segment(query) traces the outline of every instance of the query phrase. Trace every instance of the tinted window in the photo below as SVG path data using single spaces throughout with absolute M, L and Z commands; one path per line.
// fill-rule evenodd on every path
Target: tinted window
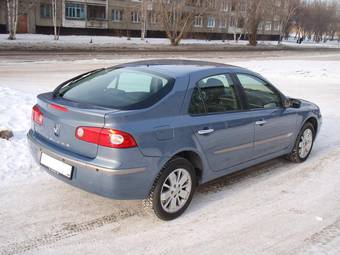
M 270 87 L 262 80 L 252 76 L 243 74 L 236 74 L 245 92 L 247 98 L 248 104 L 251 109 L 262 108 L 273 108 L 281 106 L 281 98 L 279 94 L 274 90 Z
M 121 109 L 137 109 L 150 106 L 161 99 L 163 97 L 171 90 L 174 82 L 174 79 L 161 76 L 157 74 L 142 71 L 131 68 L 122 68 L 120 69 L 107 69 L 86 77 L 63 88 L 60 92 L 61 96 L 69 100 L 96 105 L 110 108 Z
M 240 106 L 239 101 L 236 95 L 235 87 L 230 75 L 226 74 L 208 77 L 199 81 L 193 93 L 189 110 L 189 112 L 193 114 L 206 113 L 216 113 L 232 111 L 239 110 Z

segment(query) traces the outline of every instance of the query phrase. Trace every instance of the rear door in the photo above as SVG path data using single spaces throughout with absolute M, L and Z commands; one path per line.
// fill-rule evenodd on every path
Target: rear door
M 105 113 L 108 111 L 96 107 L 68 101 L 62 98 L 53 98 L 50 92 L 39 96 L 38 101 L 38 106 L 43 114 L 43 125 L 34 124 L 34 130 L 41 136 L 53 145 L 71 153 L 75 153 L 82 156 L 90 158 L 95 158 L 97 154 L 98 145 L 79 140 L 75 137 L 76 128 L 80 126 L 86 126 L 103 127 L 104 125 Z
M 229 73 L 222 73 L 224 74 L 212 75 L 198 81 L 195 85 L 192 95 L 189 110 L 191 117 L 192 129 L 204 153 L 209 164 L 213 171 L 220 171 L 239 164 L 247 160 L 253 154 L 253 143 L 254 127 L 252 119 L 249 113 L 243 111 L 243 107 L 238 94 L 238 90 L 232 77 Z
M 250 113 L 252 114 L 255 127 L 255 137 L 254 141 L 255 145 L 254 156 L 259 157 L 278 152 L 287 148 L 293 142 L 294 138 L 293 136 L 296 125 L 296 113 L 291 109 L 283 107 L 282 98 L 281 94 L 272 86 L 261 78 L 248 74 L 237 73 L 236 75 L 243 89 L 247 103 L 247 107 Z

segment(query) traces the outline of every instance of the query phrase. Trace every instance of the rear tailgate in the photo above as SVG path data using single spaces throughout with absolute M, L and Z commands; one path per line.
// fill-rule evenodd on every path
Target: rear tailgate
M 62 98 L 53 98 L 52 93 L 46 93 L 38 96 L 38 106 L 44 116 L 42 127 L 34 122 L 34 130 L 40 135 L 49 141 L 50 143 L 67 151 L 78 154 L 85 157 L 92 158 L 96 157 L 99 145 L 79 140 L 75 136 L 76 128 L 80 126 L 84 126 L 103 127 L 105 123 L 105 114 L 114 111 L 69 101 Z M 52 104 L 63 107 L 63 109 L 55 109 Z

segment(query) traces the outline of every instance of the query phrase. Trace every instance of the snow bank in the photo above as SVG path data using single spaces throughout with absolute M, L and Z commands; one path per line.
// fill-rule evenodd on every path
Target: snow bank
M 179 48 L 170 47 L 170 41 L 166 38 L 148 38 L 144 41 L 139 38 L 131 38 L 128 41 L 127 37 L 103 36 L 84 36 L 80 35 L 60 36 L 58 41 L 53 40 L 53 35 L 31 34 L 18 34 L 16 40 L 7 40 L 8 35 L 4 34 L 0 34 L 0 49 L 13 49 L 22 50 L 26 49 L 43 50 L 56 50 L 60 49 L 77 50 L 83 49 L 101 50 L 118 48 L 123 50 L 128 48 L 139 49 L 147 49 L 151 47 L 155 50 L 160 47 L 164 50 L 164 48 L 175 50 Z M 281 48 L 285 46 L 301 48 L 340 48 L 340 43 L 337 41 L 332 41 L 317 43 L 310 41 L 305 41 L 301 44 L 297 44 L 295 40 L 289 39 L 288 41 L 284 41 L 281 46 L 277 46 L 277 41 L 259 41 L 256 48 L 252 47 L 248 49 L 267 48 Z M 237 44 L 232 40 L 211 40 L 189 39 L 183 39 L 181 42 L 181 47 L 187 48 L 193 45 L 193 49 L 199 47 L 206 47 L 210 48 L 215 46 L 219 49 L 228 48 L 245 48 L 249 42 L 245 40 L 240 40 Z
M 30 122 L 32 105 L 35 103 L 35 97 L 31 94 L 22 92 L 8 88 L 0 87 L 0 129 L 9 129 L 13 131 L 14 135 L 9 141 L 0 139 L 0 158 L 1 162 L 0 169 L 0 185 L 8 182 L 12 180 L 22 180 L 25 178 L 35 175 L 39 173 L 39 168 L 35 163 L 31 157 L 26 139 L 26 134 L 30 126 Z

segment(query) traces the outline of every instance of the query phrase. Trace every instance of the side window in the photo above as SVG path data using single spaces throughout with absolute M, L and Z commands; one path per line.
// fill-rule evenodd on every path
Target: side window
M 236 92 L 234 84 L 229 74 L 224 74 L 222 75 L 211 76 L 201 80 L 197 83 L 197 87 L 195 88 L 191 99 L 191 103 L 189 109 L 190 114 L 210 113 L 218 113 L 239 110 L 240 108 L 240 104 Z
M 248 75 L 244 74 L 236 74 L 245 92 L 250 109 L 265 108 L 274 108 L 282 106 L 281 98 L 279 94 L 267 85 L 264 81 L 253 76 Z

